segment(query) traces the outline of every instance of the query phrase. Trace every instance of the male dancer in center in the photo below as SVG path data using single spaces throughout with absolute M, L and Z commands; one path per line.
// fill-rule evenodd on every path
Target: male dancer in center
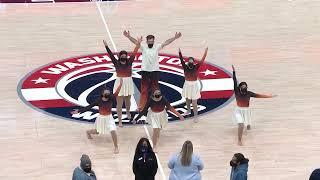
M 149 96 L 149 92 L 153 92 L 157 89 L 159 89 L 159 83 L 158 85 L 160 69 L 159 66 L 159 51 L 177 39 L 181 37 L 181 33 L 180 32 L 176 32 L 174 37 L 171 38 L 160 44 L 154 44 L 155 38 L 153 35 L 148 35 L 146 38 L 146 43 L 141 43 L 140 50 L 141 48 L 142 54 L 142 65 L 141 70 L 142 68 L 141 77 L 142 75 L 141 84 L 141 93 L 139 105 L 138 110 L 141 111 L 144 107 L 145 106 Z M 123 35 L 129 39 L 132 43 L 137 44 L 138 42 L 136 39 L 131 36 L 129 31 L 125 31 L 124 30 Z

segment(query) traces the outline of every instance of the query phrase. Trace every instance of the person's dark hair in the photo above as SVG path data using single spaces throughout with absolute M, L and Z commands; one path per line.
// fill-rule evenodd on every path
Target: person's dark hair
M 238 86 L 239 89 L 242 85 L 246 85 L 247 87 L 247 83 L 246 82 L 241 82 Z
M 155 39 L 156 38 L 152 35 L 148 35 L 146 38 L 147 40 L 151 39 Z
M 157 88 L 153 90 L 151 90 L 151 92 L 153 95 L 155 91 L 160 91 L 158 92 L 162 93 L 160 89 L 161 88 Z
M 188 60 L 188 61 L 193 60 L 195 63 L 195 59 L 193 57 L 189 57 Z
M 236 156 L 237 162 L 240 162 L 240 164 L 248 163 L 249 161 L 249 159 L 245 158 L 243 154 L 239 153 L 234 154 L 235 158 Z
M 153 152 L 153 150 L 149 141 L 147 138 L 141 138 L 138 143 L 136 147 L 135 154 L 139 153 L 144 141 L 146 141 L 148 145 L 147 151 L 148 153 Z
M 128 55 L 127 51 L 122 50 L 122 51 L 119 52 L 119 57 L 123 54 L 124 54 Z
M 108 90 L 110 93 L 111 96 L 113 93 L 111 89 L 105 84 L 106 85 L 103 85 L 102 89 L 101 87 L 101 91 L 100 95 L 102 96 L 105 90 Z
M 91 161 L 88 155 L 84 154 L 83 154 L 80 159 L 80 167 L 84 170 L 90 169 L 91 172 L 91 165 L 92 167 Z
M 309 180 L 319 180 L 320 178 L 320 169 L 315 169 L 310 176 Z

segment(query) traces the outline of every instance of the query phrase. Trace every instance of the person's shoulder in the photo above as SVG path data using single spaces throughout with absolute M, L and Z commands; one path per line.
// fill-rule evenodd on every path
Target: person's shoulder
M 148 45 L 144 42 L 145 43 L 141 43 L 140 46 L 142 48 L 146 48 L 147 46 Z
M 192 155 L 194 159 L 199 160 L 200 158 L 201 157 L 197 154 L 194 154 Z
M 176 158 L 178 157 L 180 153 L 173 153 L 170 155 L 171 159 Z
M 156 49 L 158 50 L 162 49 L 162 43 L 158 43 L 157 45 L 156 43 Z
M 78 173 L 82 171 L 83 170 L 79 167 L 76 167 L 73 172 L 76 173 Z

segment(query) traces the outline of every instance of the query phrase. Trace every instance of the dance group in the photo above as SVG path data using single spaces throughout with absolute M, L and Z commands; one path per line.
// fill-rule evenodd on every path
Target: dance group
M 114 153 L 119 153 L 115 121 L 112 115 L 112 106 L 116 101 L 117 112 L 119 123 L 119 127 L 122 127 L 122 110 L 123 100 L 125 104 L 127 117 L 135 124 L 143 115 L 147 115 L 147 122 L 152 126 L 153 130 L 152 140 L 154 152 L 157 152 L 157 144 L 160 134 L 160 130 L 166 126 L 168 120 L 167 109 L 183 120 L 185 115 L 191 114 L 191 103 L 194 116 L 194 121 L 197 122 L 197 117 L 198 113 L 197 106 L 197 101 L 200 97 L 200 89 L 198 81 L 198 70 L 206 58 L 208 47 L 205 52 L 200 62 L 196 63 L 193 57 L 189 57 L 186 63 L 179 48 L 180 61 L 184 71 L 185 81 L 183 88 L 182 95 L 186 100 L 187 112 L 182 115 L 173 108 L 168 100 L 163 96 L 159 87 L 159 76 L 160 72 L 159 63 L 159 51 L 177 39 L 181 37 L 181 32 L 177 33 L 171 38 L 160 44 L 154 44 L 155 37 L 151 35 L 146 36 L 146 43 L 142 43 L 142 37 L 136 39 L 131 36 L 129 31 L 124 31 L 123 35 L 129 39 L 135 46 L 134 50 L 129 59 L 127 51 L 120 51 L 117 59 L 111 51 L 105 41 L 103 41 L 106 49 L 116 70 L 117 78 L 114 84 L 113 91 L 106 87 L 102 89 L 101 96 L 88 106 L 83 108 L 73 110 L 70 114 L 82 113 L 89 110 L 95 106 L 99 107 L 99 115 L 95 122 L 95 129 L 87 130 L 87 137 L 92 140 L 92 134 L 105 134 L 110 132 L 114 143 Z M 250 97 L 261 98 L 270 98 L 274 95 L 259 95 L 247 90 L 247 85 L 244 81 L 238 85 L 233 65 L 233 70 L 234 90 L 237 103 L 237 107 L 235 111 L 235 119 L 238 124 L 238 144 L 242 146 L 242 137 L 244 126 L 247 125 L 247 129 L 250 129 L 250 113 L 249 105 Z M 140 100 L 138 109 L 139 113 L 133 120 L 130 113 L 131 97 L 134 93 L 134 84 L 132 78 L 132 64 L 139 49 L 142 53 L 141 79 Z

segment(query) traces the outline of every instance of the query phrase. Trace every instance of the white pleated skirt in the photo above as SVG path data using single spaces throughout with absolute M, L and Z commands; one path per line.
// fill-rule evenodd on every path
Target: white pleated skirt
M 153 127 L 151 128 L 157 128 L 161 129 L 165 127 L 168 123 L 168 115 L 166 111 L 166 110 L 161 111 L 163 112 L 154 112 L 150 109 L 147 114 L 147 119 L 146 119 L 148 123 L 149 124 Z
M 238 105 L 235 109 L 234 114 L 234 119 L 233 117 L 234 123 L 240 124 L 238 123 L 242 123 L 246 125 L 250 125 L 251 124 L 251 120 L 252 114 L 251 109 L 248 107 L 238 107 Z
M 200 85 L 199 81 L 185 81 L 184 86 L 183 84 L 182 97 L 183 97 L 187 99 L 195 100 L 200 98 L 201 97 L 200 90 Z
M 112 115 L 111 114 L 106 116 L 104 115 L 99 115 L 96 120 L 94 125 L 95 127 L 95 128 L 99 134 L 106 134 L 116 130 L 116 126 L 115 121 Z
M 118 96 L 126 96 L 133 95 L 134 93 L 134 85 L 132 77 L 117 77 L 117 78 L 114 84 L 113 90 L 114 94 L 116 90 L 120 84 L 120 78 L 122 78 L 123 79 L 123 83 L 119 93 Z

